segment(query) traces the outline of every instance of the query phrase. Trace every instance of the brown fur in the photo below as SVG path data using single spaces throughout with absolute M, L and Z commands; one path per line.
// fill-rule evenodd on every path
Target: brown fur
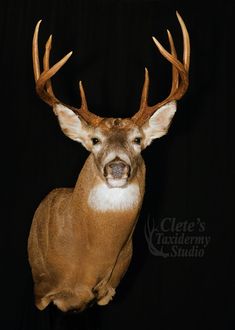
M 63 311 L 73 309 L 82 310 L 95 299 L 99 305 L 107 304 L 113 297 L 116 288 L 128 267 L 132 253 L 132 235 L 141 206 L 144 193 L 145 169 L 144 162 L 140 154 L 141 150 L 147 147 L 153 140 L 166 134 L 173 116 L 176 110 L 176 101 L 182 98 L 188 87 L 188 77 L 190 54 L 190 42 L 187 29 L 180 15 L 176 13 L 182 30 L 184 43 L 184 59 L 183 64 L 177 59 L 173 40 L 168 30 L 168 35 L 171 48 L 170 55 L 154 37 L 153 39 L 160 52 L 172 65 L 173 70 L 172 81 L 172 87 L 169 97 L 153 106 L 148 106 L 148 98 L 149 78 L 147 68 L 145 72 L 145 78 L 139 111 L 130 119 L 108 118 L 103 119 L 89 112 L 82 83 L 79 83 L 82 103 L 80 109 L 67 106 L 59 101 L 54 95 L 50 79 L 66 62 L 73 52 L 71 52 L 50 69 L 49 60 L 51 45 L 51 36 L 45 49 L 44 64 L 44 73 L 40 71 L 38 48 L 38 34 L 41 21 L 36 24 L 33 40 L 33 62 L 36 91 L 43 100 L 51 106 L 58 117 L 61 128 L 66 135 L 72 139 L 83 144 L 86 149 L 92 152 L 88 158 L 80 174 L 74 189 L 54 189 L 40 204 L 34 216 L 29 238 L 28 247 L 29 259 L 32 270 L 35 286 L 36 306 L 42 310 L 52 301 Z M 120 161 L 127 162 L 124 167 L 131 170 L 128 179 L 124 184 L 134 183 L 139 185 L 140 193 L 139 200 L 135 207 L 126 211 L 116 210 L 101 212 L 89 207 L 88 200 L 89 192 L 98 184 L 104 182 L 104 166 L 109 166 L 120 154 L 124 157 Z M 113 182 L 107 175 L 107 183 L 112 186 Z M 99 148 L 94 147 L 99 142 Z M 114 155 L 114 160 L 108 157 Z
M 141 197 L 137 206 L 131 210 L 116 212 L 98 212 L 90 208 L 87 202 L 90 189 L 101 182 L 92 153 L 88 158 L 80 174 L 74 189 L 55 189 L 42 201 L 37 210 L 34 217 L 28 243 L 29 259 L 32 269 L 35 287 L 36 306 L 42 310 L 52 301 L 63 311 L 67 311 L 71 309 L 83 310 L 91 301 L 95 300 L 100 304 L 107 304 L 115 293 L 115 289 L 126 271 L 132 255 L 132 235 L 141 206 L 144 193 L 145 166 L 143 160 L 133 180 L 140 186 Z

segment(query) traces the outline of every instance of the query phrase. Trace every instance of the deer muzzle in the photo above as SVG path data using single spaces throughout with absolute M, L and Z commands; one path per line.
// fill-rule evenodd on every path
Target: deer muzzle
M 119 187 L 124 186 L 127 182 L 131 170 L 129 165 L 125 162 L 121 160 L 113 160 L 105 165 L 104 170 L 104 175 L 108 184 L 113 187 Z

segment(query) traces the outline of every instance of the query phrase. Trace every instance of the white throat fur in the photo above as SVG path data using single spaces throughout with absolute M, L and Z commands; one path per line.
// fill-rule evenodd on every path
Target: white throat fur
M 108 184 L 103 183 L 96 186 L 90 191 L 88 199 L 88 205 L 92 208 L 96 210 L 103 211 L 118 211 L 118 210 L 122 211 L 127 210 L 132 208 L 138 204 L 140 199 L 140 190 L 138 184 L 130 184 L 125 187 L 120 188 L 118 187 L 111 188 L 106 185 Z

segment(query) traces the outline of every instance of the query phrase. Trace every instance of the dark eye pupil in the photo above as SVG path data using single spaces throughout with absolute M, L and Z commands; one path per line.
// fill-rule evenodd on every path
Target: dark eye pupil
M 138 137 L 134 139 L 134 143 L 139 144 L 141 143 L 141 139 L 142 138 Z
M 93 138 L 91 139 L 93 144 L 94 145 L 100 142 L 98 138 Z

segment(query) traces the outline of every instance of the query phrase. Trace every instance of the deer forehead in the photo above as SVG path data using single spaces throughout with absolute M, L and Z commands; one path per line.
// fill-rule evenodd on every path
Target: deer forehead
M 126 139 L 129 137 L 136 136 L 141 134 L 139 127 L 133 123 L 134 122 L 130 119 L 112 118 L 106 118 L 101 121 L 101 122 L 95 131 L 98 135 L 105 137 L 113 138 L 115 141 L 115 138 L 120 139 Z

